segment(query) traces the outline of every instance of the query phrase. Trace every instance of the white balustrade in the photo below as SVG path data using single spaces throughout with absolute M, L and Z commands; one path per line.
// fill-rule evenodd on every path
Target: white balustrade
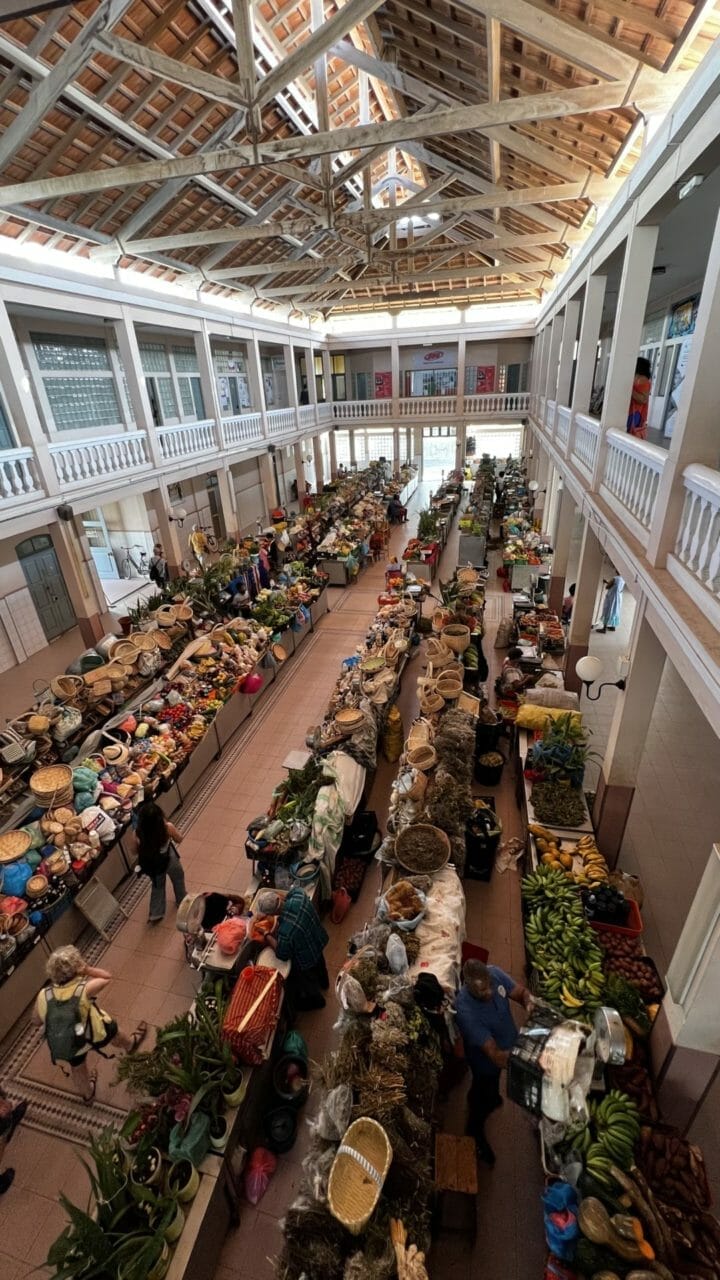
M 157 428 L 157 435 L 163 457 L 166 461 L 176 461 L 216 450 L 215 424 L 212 419 L 199 422 L 187 423 Z
M 387 418 L 392 416 L 392 401 L 388 399 L 379 399 L 375 400 L 361 400 L 334 402 L 333 409 L 335 419 L 339 421 Z
M 545 404 L 545 410 L 544 423 L 548 432 L 552 435 L 554 426 L 556 406 L 556 401 L 548 399 Z
M 457 398 L 453 395 L 446 396 L 408 397 L 399 400 L 399 408 L 400 416 L 407 417 L 457 417 Z
M 468 414 L 478 414 L 499 417 L 503 416 L 518 417 L 527 413 L 530 406 L 530 395 L 526 392 L 515 392 L 511 393 L 487 393 L 467 395 L 464 398 L 464 411 Z
M 221 419 L 221 428 L 222 442 L 225 449 L 230 449 L 254 442 L 263 438 L 262 416 L 257 412 Z
M 694 464 L 687 467 L 683 473 L 685 499 L 675 551 L 676 557 L 689 573 L 720 602 L 720 473 L 705 466 Z
M 44 489 L 37 476 L 36 465 L 33 450 L 28 447 L 0 451 L 0 491 L 3 501 L 15 501 L 25 499 L 31 496 L 44 494 Z
M 569 439 L 571 416 L 571 409 L 565 406 L 558 406 L 556 420 L 556 440 L 564 447 L 566 447 Z
M 74 487 L 92 483 L 96 484 L 98 479 L 118 476 L 149 469 L 151 465 L 148 449 L 147 432 L 135 431 L 122 434 L 87 440 L 76 439 L 50 443 L 49 450 L 58 480 L 61 485 Z
M 592 478 L 598 446 L 600 427 L 600 421 L 585 414 L 575 414 L 575 436 L 573 452 L 573 460 Z
M 297 424 L 294 408 L 281 408 L 268 411 L 267 415 L 268 427 L 268 433 L 272 436 L 288 434 L 297 430 Z
M 330 403 L 317 404 L 317 412 L 318 422 L 323 424 L 332 422 L 335 415 L 334 410 L 335 406 Z
M 300 405 L 298 412 L 300 427 L 305 428 L 315 425 L 316 419 L 316 408 L 314 404 Z
M 662 473 L 667 457 L 666 451 L 626 433 L 610 428 L 606 436 L 607 450 L 601 492 L 606 497 L 611 496 L 622 509 L 647 532 L 650 527 Z
M 545 413 L 546 397 L 540 395 L 537 400 L 536 417 L 540 423 L 544 424 L 545 418 Z

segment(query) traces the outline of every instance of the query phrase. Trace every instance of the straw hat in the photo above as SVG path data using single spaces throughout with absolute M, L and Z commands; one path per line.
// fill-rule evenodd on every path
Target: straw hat
M 119 765 L 126 763 L 129 758 L 129 749 L 123 744 L 118 742 L 109 744 L 103 748 L 103 753 L 108 764 Z

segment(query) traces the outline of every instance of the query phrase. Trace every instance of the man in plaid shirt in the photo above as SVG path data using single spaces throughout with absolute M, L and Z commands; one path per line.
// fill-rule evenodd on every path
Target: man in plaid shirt
M 295 888 L 289 892 L 281 908 L 277 939 L 267 938 L 270 945 L 274 946 L 278 959 L 292 962 L 288 985 L 290 999 L 294 995 L 297 1008 L 306 1010 L 325 1007 L 325 999 L 322 992 L 328 989 L 329 979 L 323 951 L 329 939 L 313 904 L 303 889 Z

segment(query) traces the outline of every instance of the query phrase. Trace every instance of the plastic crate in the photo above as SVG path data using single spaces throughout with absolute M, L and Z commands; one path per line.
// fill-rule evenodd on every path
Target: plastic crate
M 592 920 L 587 921 L 596 931 L 616 933 L 626 937 L 635 938 L 639 937 L 643 931 L 643 923 L 638 904 L 633 900 L 628 898 L 629 911 L 626 924 L 623 926 Z
M 342 856 L 371 859 L 379 842 L 379 827 L 375 811 L 361 811 L 356 813 L 352 822 L 345 830 L 339 852 Z

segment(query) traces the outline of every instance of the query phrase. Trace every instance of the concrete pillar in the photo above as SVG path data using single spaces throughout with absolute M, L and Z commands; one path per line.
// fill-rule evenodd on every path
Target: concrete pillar
M 597 788 L 593 819 L 598 845 L 611 868 L 616 865 L 633 799 L 639 766 L 641 761 L 665 663 L 665 650 L 644 616 L 644 606 L 639 606 L 636 612 L 630 649 L 630 667 L 625 690 L 618 698 Z M 612 679 L 612 674 L 606 673 L 600 679 Z
M 60 487 L 48 447 L 49 443 L 36 407 L 28 378 L 25 372 L 22 355 L 4 302 L 0 298 L 0 379 L 7 410 L 17 438 L 18 447 L 33 448 L 39 472 L 38 478 L 43 484 L 48 495 L 60 499 Z
M 393 471 L 395 472 L 399 469 L 400 463 L 400 427 L 397 425 L 393 427 L 393 456 L 392 461 Z
M 575 500 L 567 488 L 563 488 L 559 496 L 557 524 L 553 546 L 554 550 L 549 597 L 549 605 L 559 616 L 565 594 L 565 585 L 570 546 L 575 520 Z
M 571 621 L 565 671 L 565 685 L 569 690 L 580 692 L 582 685 L 575 672 L 576 662 L 588 652 L 591 629 L 596 605 L 603 562 L 603 550 L 588 520 L 586 519 L 582 542 L 575 599 Z
M 531 382 L 532 386 L 532 393 L 535 403 L 535 409 L 539 413 L 539 397 L 544 394 L 543 385 L 543 372 L 545 365 L 545 348 L 547 332 L 547 327 L 543 327 L 539 332 L 534 340 L 533 349 Z
M 80 515 L 69 521 L 58 520 L 52 529 L 52 539 L 65 583 L 76 614 L 76 620 L 85 646 L 93 647 L 109 628 L 111 621 L 100 581 Z
M 254 337 L 247 343 L 248 357 L 248 379 L 253 410 L 261 413 L 263 432 L 266 438 L 268 434 L 267 413 L 258 338 Z
M 336 440 L 335 432 L 331 427 L 328 433 L 329 451 L 330 458 L 331 480 L 334 481 L 337 479 L 338 470 Z
M 419 460 L 420 466 L 422 463 L 422 427 L 415 425 L 412 429 L 412 444 L 411 457 Z
M 457 393 L 456 412 L 462 420 L 464 413 L 464 400 L 466 357 L 466 339 L 463 334 L 458 340 L 457 357 L 458 368 L 457 373 Z M 457 458 L 458 451 L 456 447 L 456 467 L 461 466 L 464 456 L 464 446 L 463 448 L 463 455 L 458 463 Z M 458 438 L 461 432 L 458 429 Z
M 351 465 L 355 465 L 357 461 L 356 451 L 355 428 L 350 424 L 348 431 L 350 458 Z
M 410 462 L 412 459 L 412 428 L 408 425 L 405 429 L 404 444 L 404 456 L 401 460 L 401 462 Z
M 571 407 L 571 421 L 568 441 L 567 456 L 572 457 L 574 449 L 575 434 L 575 414 L 588 412 L 593 386 L 594 373 L 597 359 L 597 345 L 599 341 L 606 285 L 606 277 L 602 275 L 587 274 L 576 363 L 575 379 Z
M 558 486 L 560 482 L 560 474 L 552 464 L 549 470 L 543 516 L 543 528 L 549 538 L 551 545 L 554 545 L 554 533 L 557 513 L 558 495 Z
M 546 502 L 550 471 L 550 457 L 544 448 L 538 445 L 538 455 L 536 465 L 535 478 L 538 484 L 538 489 L 535 494 L 533 506 L 533 519 L 538 520 L 542 523 L 545 513 Z
M 258 465 L 265 502 L 266 510 L 266 515 L 280 504 L 280 497 L 273 464 L 273 455 L 267 451 L 258 456 Z
M 579 298 L 566 302 L 564 321 L 559 351 L 558 381 L 556 398 L 558 406 L 569 406 L 570 398 L 570 391 L 575 353 L 580 305 Z M 558 422 L 556 416 L 555 429 Z
M 717 426 L 717 407 L 720 402 L 720 362 L 717 349 L 717 337 L 720 330 L 720 215 L 718 215 L 706 268 L 699 308 L 669 452 L 660 481 L 648 542 L 647 557 L 651 564 L 662 567 L 673 548 L 678 534 L 685 496 L 683 472 L 690 463 L 702 464 L 716 470 L 720 459 Z
M 179 576 L 182 571 L 182 561 L 187 556 L 186 548 L 187 532 L 183 541 L 183 532 L 175 520 L 171 521 L 168 517 L 171 507 L 165 480 L 159 476 L 156 488 L 145 493 L 144 499 L 152 530 L 157 530 L 157 536 L 163 547 L 171 578 Z
M 400 372 L 399 345 L 397 340 L 393 340 L 390 347 L 391 361 L 391 381 L 392 403 L 392 413 L 395 418 L 399 417 L 400 412 L 399 405 L 399 400 L 402 394 L 402 389 L 400 385 Z
M 606 449 L 605 436 L 610 427 L 625 432 L 636 362 L 641 341 L 659 227 L 655 226 L 634 225 L 628 236 L 616 309 L 613 324 L 613 336 L 601 420 L 601 429 L 591 489 L 597 491 L 604 473 Z
M 324 472 L 321 439 L 320 434 L 315 434 L 312 439 L 313 454 L 316 477 L 316 489 L 319 494 L 323 491 L 324 483 Z
M 548 351 L 548 358 L 546 382 L 546 397 L 551 400 L 557 401 L 557 395 L 559 368 L 560 350 L 563 336 L 564 324 L 564 314 L 559 314 L 553 319 Z M 551 429 L 554 429 L 554 420 L 551 424 Z
M 306 479 L 303 445 L 302 440 L 294 443 L 293 447 L 299 508 L 302 512 L 302 500 L 305 493 Z
M 462 420 L 457 423 L 456 430 L 455 469 L 460 471 L 464 466 L 467 428 L 465 422 Z
M 215 473 L 218 481 L 218 494 L 221 518 L 226 538 L 230 540 L 237 540 L 239 536 L 239 518 L 237 510 L 235 490 L 230 466 L 226 463 L 217 466 Z
M 299 389 L 297 385 L 297 381 L 294 354 L 294 350 L 291 344 L 284 344 L 282 348 L 288 393 L 289 407 L 292 407 L 297 412 L 299 405 Z
M 323 370 L 324 394 L 325 401 L 328 403 L 333 403 L 332 365 L 330 353 L 324 347 L 321 353 Z

